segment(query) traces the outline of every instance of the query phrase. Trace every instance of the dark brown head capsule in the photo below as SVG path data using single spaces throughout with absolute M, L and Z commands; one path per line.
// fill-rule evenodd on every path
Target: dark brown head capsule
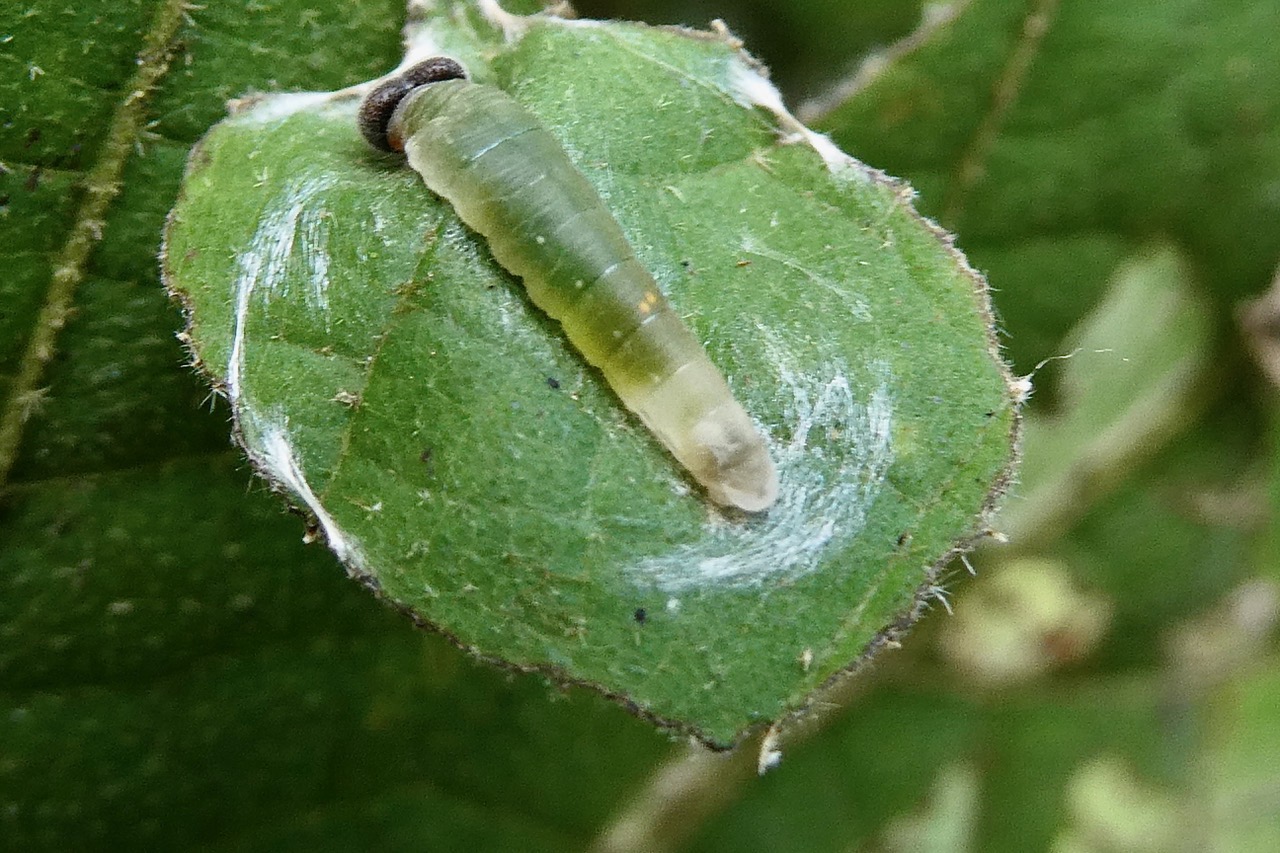
M 461 65 L 454 60 L 446 57 L 433 57 L 411 67 L 401 74 L 381 84 L 366 96 L 359 109 L 357 120 L 360 131 L 369 144 L 380 151 L 403 151 L 403 142 L 388 136 L 388 126 L 390 119 L 396 108 L 406 95 L 418 86 L 450 79 L 465 79 L 466 75 Z

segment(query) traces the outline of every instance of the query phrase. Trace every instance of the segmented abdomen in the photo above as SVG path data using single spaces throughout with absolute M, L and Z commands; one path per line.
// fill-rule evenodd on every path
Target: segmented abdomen
M 561 323 L 571 343 L 604 374 L 613 389 L 717 501 L 753 511 L 765 509 L 777 498 L 777 475 L 763 440 L 696 338 L 674 312 L 593 187 L 575 167 L 556 139 L 524 108 L 499 89 L 462 80 L 448 80 L 414 88 L 391 117 L 390 132 L 402 140 L 408 160 L 430 189 L 450 202 L 464 222 L 485 237 L 496 260 L 523 280 L 534 303 Z

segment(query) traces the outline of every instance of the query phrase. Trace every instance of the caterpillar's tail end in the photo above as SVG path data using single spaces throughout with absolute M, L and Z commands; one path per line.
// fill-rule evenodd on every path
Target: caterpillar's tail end
M 767 471 L 749 478 L 743 478 L 739 481 L 727 481 L 711 487 L 712 496 L 719 503 L 736 507 L 747 512 L 755 513 L 767 511 L 776 501 L 778 494 L 778 482 L 776 472 L 770 460 L 766 457 Z
M 768 510 L 778 498 L 779 484 L 777 471 L 762 437 L 740 406 L 734 403 L 730 412 L 721 407 L 699 421 L 692 430 L 692 439 L 700 447 L 705 464 L 694 472 L 715 502 L 753 513 Z

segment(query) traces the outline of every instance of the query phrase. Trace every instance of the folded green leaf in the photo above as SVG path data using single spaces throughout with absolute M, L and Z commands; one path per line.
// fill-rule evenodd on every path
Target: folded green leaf
M 1007 480 L 1017 419 L 1015 395 L 995 348 L 984 285 L 940 232 L 910 208 L 910 191 L 852 160 L 790 119 L 761 73 L 723 38 L 620 24 L 503 17 L 478 39 L 489 47 L 462 57 L 475 77 L 506 90 L 547 126 L 606 202 L 634 248 L 766 437 L 781 480 L 778 501 L 763 517 L 723 514 L 704 496 L 474 235 L 401 161 L 375 155 L 358 139 L 354 96 L 282 95 L 248 104 L 197 146 L 167 234 L 166 277 L 189 308 L 192 352 L 233 405 L 240 439 L 261 472 L 314 515 L 331 548 L 383 595 L 480 655 L 596 687 L 646 714 L 720 744 L 804 704 L 809 693 L 913 617 L 941 562 L 981 530 L 985 513 Z M 421 29 L 438 43 L 467 41 L 436 19 Z

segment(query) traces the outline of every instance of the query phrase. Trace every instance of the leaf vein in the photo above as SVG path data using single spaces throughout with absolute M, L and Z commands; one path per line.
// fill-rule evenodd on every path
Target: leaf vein
M 101 237 L 104 219 L 111 203 L 119 193 L 122 174 L 135 142 L 144 131 L 147 99 L 166 72 L 186 7 L 184 0 L 165 0 L 159 9 L 148 32 L 144 35 L 136 72 L 127 84 L 124 95 L 111 117 L 101 155 L 86 176 L 86 194 L 65 242 L 55 257 L 51 279 L 29 340 L 20 358 L 13 385 L 0 413 L 0 489 L 5 485 L 17 458 L 25 426 L 32 412 L 27 403 L 38 392 L 47 364 L 53 359 L 59 334 L 71 317 L 76 289 L 83 279 L 90 254 Z
M 945 196 L 941 220 L 950 230 L 957 227 L 969 192 L 982 178 L 985 172 L 985 164 L 996 144 L 1008 115 L 1018 101 L 1045 36 L 1051 28 L 1058 9 L 1059 0 L 1033 0 L 1026 16 L 1023 20 L 1021 32 L 993 86 L 990 108 L 980 119 L 958 164 Z

